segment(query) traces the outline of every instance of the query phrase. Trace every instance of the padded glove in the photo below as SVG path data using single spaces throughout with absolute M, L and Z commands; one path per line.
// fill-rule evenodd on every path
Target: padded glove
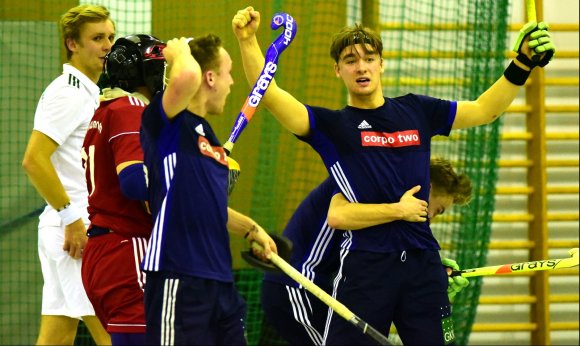
M 449 301 L 452 303 L 456 294 L 463 290 L 463 289 L 469 285 L 469 281 L 465 278 L 461 276 L 448 277 L 449 283 L 447 291 Z M 447 258 L 442 258 L 442 262 L 443 266 L 450 268 L 453 270 L 460 270 L 459 265 L 454 260 Z
M 553 57 L 556 49 L 554 44 L 548 31 L 548 24 L 544 22 L 536 23 L 534 20 L 526 24 L 520 31 L 512 49 L 518 54 L 517 59 L 531 69 L 536 66 L 545 67 Z M 522 52 L 522 48 L 524 41 L 529 36 L 528 46 L 532 51 L 532 59 L 530 60 L 528 56 Z M 542 58 L 540 58 L 540 54 L 544 54 Z

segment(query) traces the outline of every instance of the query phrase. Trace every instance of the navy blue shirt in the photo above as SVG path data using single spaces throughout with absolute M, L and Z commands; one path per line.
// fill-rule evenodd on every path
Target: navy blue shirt
M 385 98 L 385 104 L 375 109 L 360 109 L 348 106 L 340 110 L 331 110 L 319 107 L 307 106 L 309 113 L 311 131 L 308 137 L 302 139 L 311 145 L 319 154 L 338 187 L 349 201 L 364 203 L 397 203 L 405 192 L 416 185 L 421 185 L 421 189 L 415 196 L 420 199 L 428 201 L 430 186 L 430 155 L 431 137 L 438 135 L 448 135 L 456 115 L 456 102 L 448 101 L 420 95 L 408 94 L 397 98 Z M 343 243 L 345 248 L 377 252 L 388 252 L 412 249 L 440 249 L 430 229 L 428 222 L 415 223 L 403 221 L 396 221 L 344 234 L 351 240 Z
M 293 243 L 291 256 L 289 263 L 310 280 L 314 282 L 322 288 L 327 288 L 333 275 L 338 268 L 338 242 L 342 233 L 327 225 L 327 215 L 332 196 L 338 191 L 333 179 L 329 177 L 309 193 L 296 209 L 282 233 Z M 266 272 L 263 280 L 276 282 L 295 287 L 301 286 L 285 274 Z
M 233 282 L 232 264 L 227 227 L 227 187 L 228 165 L 226 155 L 210 125 L 205 119 L 185 110 L 169 121 L 162 107 L 162 92 L 159 92 L 143 113 L 141 131 L 141 143 L 144 153 L 144 160 L 148 173 L 151 211 L 155 221 L 154 227 L 142 266 L 144 271 L 168 271 L 198 277 L 228 282 Z

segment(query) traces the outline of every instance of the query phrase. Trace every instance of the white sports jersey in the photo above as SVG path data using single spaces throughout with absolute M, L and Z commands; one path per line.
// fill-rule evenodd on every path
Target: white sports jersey
M 44 91 L 37 106 L 34 121 L 34 129 L 46 135 L 60 145 L 50 158 L 61 181 L 72 202 L 83 212 L 83 219 L 88 225 L 87 200 L 88 196 L 84 170 L 82 166 L 80 153 L 85 135 L 90 121 L 99 104 L 99 87 L 85 75 L 69 64 L 63 64 L 63 74 L 56 78 Z M 39 226 L 58 226 L 62 223 L 57 213 L 49 204 L 41 215 Z

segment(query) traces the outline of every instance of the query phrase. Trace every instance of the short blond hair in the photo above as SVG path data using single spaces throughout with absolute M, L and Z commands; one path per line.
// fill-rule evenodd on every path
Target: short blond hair
M 67 40 L 72 39 L 76 41 L 80 40 L 80 32 L 83 25 L 87 23 L 92 23 L 110 20 L 110 12 L 106 7 L 98 5 L 80 5 L 70 9 L 66 13 L 61 16 L 60 23 L 60 27 L 63 41 L 65 48 L 67 51 L 67 59 L 72 58 L 72 51 L 70 51 L 67 45 Z

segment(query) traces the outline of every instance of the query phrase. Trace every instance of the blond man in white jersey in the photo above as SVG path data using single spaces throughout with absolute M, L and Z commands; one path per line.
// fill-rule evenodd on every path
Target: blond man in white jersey
M 39 218 L 38 237 L 38 249 L 44 281 L 40 330 L 37 345 L 73 345 L 75 338 L 79 319 L 83 320 L 97 344 L 110 344 L 110 338 L 95 315 L 94 310 L 84 290 L 81 278 L 81 255 L 87 241 L 86 228 L 88 224 L 87 201 L 88 195 L 80 152 L 90 120 L 99 104 L 99 88 L 96 84 L 102 72 L 104 59 L 111 48 L 115 35 L 115 27 L 106 8 L 101 6 L 82 5 L 69 9 L 61 18 L 60 25 L 63 42 L 67 52 L 68 63 L 63 65 L 63 73 L 46 88 L 39 101 L 35 115 L 34 124 L 22 164 L 31 182 L 48 204 Z

